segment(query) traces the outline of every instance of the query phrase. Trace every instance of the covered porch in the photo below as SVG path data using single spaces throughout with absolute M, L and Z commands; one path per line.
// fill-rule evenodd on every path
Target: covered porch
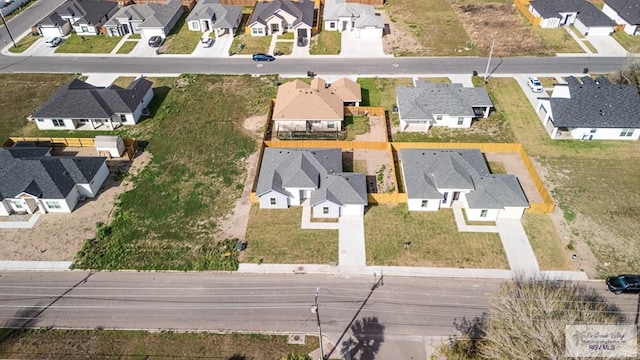
M 110 119 L 74 119 L 75 130 L 113 130 L 119 126 L 119 124 L 115 123 Z

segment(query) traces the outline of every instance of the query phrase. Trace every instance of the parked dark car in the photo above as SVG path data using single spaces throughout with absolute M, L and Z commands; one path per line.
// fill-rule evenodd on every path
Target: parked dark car
M 160 36 L 151 36 L 148 41 L 148 45 L 151 47 L 159 47 L 164 43 L 164 39 Z
M 252 58 L 254 62 L 255 61 L 274 61 L 275 59 L 275 57 L 271 55 L 260 53 L 256 53 L 258 54 L 253 54 Z
M 640 275 L 623 274 L 616 276 L 607 278 L 606 281 L 609 290 L 617 295 L 618 295 L 624 292 L 640 292 Z

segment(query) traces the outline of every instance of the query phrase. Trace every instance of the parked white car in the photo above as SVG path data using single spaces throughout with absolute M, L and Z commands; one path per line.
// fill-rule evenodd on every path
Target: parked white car
M 544 91 L 544 90 L 540 81 L 537 77 L 531 75 L 528 79 L 527 83 L 531 90 L 535 93 L 540 93 Z
M 56 47 L 62 42 L 62 38 L 60 37 L 53 37 L 46 40 L 45 43 L 47 47 Z
M 214 45 L 214 39 L 210 37 L 202 37 L 200 41 L 202 45 L 204 48 L 208 48 Z

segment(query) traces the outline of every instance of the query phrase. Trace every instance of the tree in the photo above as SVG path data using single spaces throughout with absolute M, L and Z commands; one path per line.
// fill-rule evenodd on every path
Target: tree
M 479 318 L 454 323 L 462 335 L 460 339 L 454 338 L 439 352 L 450 359 L 563 359 L 565 351 L 565 326 L 573 324 L 619 324 L 624 322 L 624 316 L 615 305 L 610 304 L 592 289 L 576 283 L 541 279 L 504 282 L 499 292 L 489 301 L 489 310 L 487 319 Z

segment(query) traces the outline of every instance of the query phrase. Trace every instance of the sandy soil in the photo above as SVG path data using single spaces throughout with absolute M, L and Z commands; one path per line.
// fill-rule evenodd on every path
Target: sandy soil
M 379 11 L 383 17 L 385 25 L 385 34 L 383 37 L 383 47 L 384 53 L 390 55 L 398 53 L 407 52 L 420 53 L 424 51 L 423 47 L 413 36 L 409 28 L 403 22 L 392 22 L 385 11 Z
M 109 176 L 97 197 L 93 199 L 87 199 L 79 204 L 71 214 L 43 214 L 32 229 L 0 229 L 0 260 L 46 261 L 71 261 L 81 246 L 84 240 L 95 237 L 95 224 L 99 222 L 108 223 L 110 215 L 114 207 L 114 199 L 123 192 L 131 188 L 131 183 L 126 179 L 122 181 L 115 181 L 113 176 Z M 129 168 L 128 174 L 135 174 L 151 160 L 149 152 L 142 152 L 131 163 L 114 160 L 107 161 L 111 174 Z M 84 151 L 66 148 L 65 153 L 67 154 Z
M 387 142 L 387 135 L 386 124 L 384 116 L 370 116 L 369 119 L 370 131 L 367 133 L 355 136 L 355 141 L 364 141 Z
M 519 155 L 515 153 L 484 153 L 487 161 L 495 162 L 499 162 L 503 164 L 507 173 L 514 175 L 517 177 L 526 196 L 530 202 L 542 202 L 542 199 L 535 186 L 526 168 Z
M 367 165 L 367 184 L 368 192 L 375 193 L 387 193 L 398 188 L 397 187 L 392 176 L 391 165 L 391 157 L 386 151 L 376 150 L 368 150 L 354 149 L 353 154 L 353 160 L 365 160 Z M 378 172 L 384 173 L 380 182 L 377 177 Z

